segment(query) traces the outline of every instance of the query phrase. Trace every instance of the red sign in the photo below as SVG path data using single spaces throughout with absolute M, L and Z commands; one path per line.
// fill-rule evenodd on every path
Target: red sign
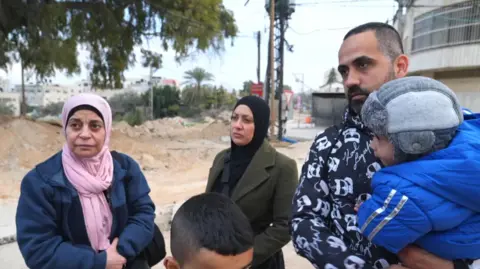
M 253 83 L 251 86 L 251 95 L 255 95 L 259 97 L 263 98 L 263 83 Z
M 283 94 L 286 98 L 286 104 L 287 106 L 290 105 L 291 99 L 293 95 L 294 94 L 292 90 L 288 89 L 284 89 Z

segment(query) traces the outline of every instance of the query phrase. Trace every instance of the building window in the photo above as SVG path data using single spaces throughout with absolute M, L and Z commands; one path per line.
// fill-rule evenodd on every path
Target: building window
M 443 7 L 421 15 L 415 18 L 414 24 L 412 44 L 412 53 L 432 49 L 448 46 L 476 43 L 480 43 L 480 5 L 477 0 L 472 0 Z

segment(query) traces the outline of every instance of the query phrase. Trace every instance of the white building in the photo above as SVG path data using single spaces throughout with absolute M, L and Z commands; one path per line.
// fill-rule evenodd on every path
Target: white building
M 36 107 L 39 106 L 43 106 L 44 104 L 44 93 L 45 93 L 43 88 L 42 85 L 34 84 L 25 84 L 25 93 L 26 103 L 30 106 Z M 16 86 L 12 89 L 13 93 L 18 93 L 21 99 L 22 91 L 22 85 L 14 85 Z
M 152 84 L 155 86 L 166 86 L 179 87 L 179 85 L 178 81 L 174 79 L 170 79 L 164 78 L 157 76 L 153 76 L 152 79 Z
M 0 103 L 3 105 L 10 106 L 13 110 L 13 114 L 14 116 L 18 116 L 20 115 L 20 111 L 21 97 L 19 93 L 9 92 L 0 92 Z
M 90 91 L 90 89 L 85 87 L 79 87 L 75 85 L 67 86 L 56 84 L 48 84 L 44 85 L 36 84 L 25 84 L 25 93 L 26 101 L 29 106 L 37 107 L 41 107 L 53 103 L 64 102 L 71 96 L 78 94 L 78 93 Z M 22 91 L 22 85 L 16 85 L 12 91 L 21 95 Z
M 0 92 L 9 92 L 10 90 L 10 88 L 9 81 L 5 79 L 1 79 L 0 77 Z
M 44 84 L 46 85 L 34 84 L 25 84 L 25 94 L 27 105 L 35 107 L 41 107 L 52 103 L 65 102 L 70 97 L 77 94 L 85 92 L 93 92 L 107 99 L 108 99 L 115 95 L 132 92 L 138 94 L 142 94 L 148 91 L 151 87 L 151 83 L 144 79 L 130 79 L 126 81 L 123 89 L 97 89 L 93 87 L 90 82 L 84 80 L 74 85 Z M 176 80 L 170 79 L 161 79 L 157 81 L 156 80 L 154 85 L 167 85 L 178 86 Z M 12 91 L 19 94 L 21 99 L 22 85 L 16 85 Z M 0 88 L 9 86 L 3 86 L 1 79 L 0 82 Z
M 402 0 L 396 0 L 406 5 L 406 12 L 399 11 L 396 16 L 394 24 L 402 36 L 404 48 L 410 59 L 409 74 L 427 76 L 438 80 L 444 83 L 454 90 L 459 98 L 462 105 L 475 111 L 480 111 L 480 1 L 476 0 Z

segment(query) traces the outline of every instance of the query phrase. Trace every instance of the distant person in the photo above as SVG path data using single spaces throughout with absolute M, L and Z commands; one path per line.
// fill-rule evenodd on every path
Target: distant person
M 245 269 L 250 268 L 253 257 L 253 253 L 254 237 L 252 229 L 248 220 L 239 207 L 227 197 L 223 195 L 215 193 L 208 193 L 195 196 L 187 200 L 178 210 L 173 217 L 171 229 L 170 245 L 172 256 L 165 258 L 164 263 L 165 268 L 170 269 Z
M 221 152 L 215 157 L 209 176 L 206 191 L 221 193 L 231 198 L 238 205 L 249 220 L 255 234 L 254 255 L 252 269 L 281 269 L 285 267 L 282 249 L 290 240 L 288 224 L 290 217 L 291 202 L 298 182 L 298 174 L 296 162 L 275 150 L 266 140 L 269 125 L 270 109 L 264 100 L 255 96 L 247 96 L 238 101 L 232 114 L 231 125 L 231 147 Z
M 386 167 L 374 174 L 372 181 L 373 195 L 358 208 L 358 226 L 368 239 L 394 253 L 398 253 L 408 245 L 414 243 L 426 251 L 447 260 L 480 259 L 480 203 L 477 198 L 480 193 L 480 181 L 477 177 L 480 173 L 480 119 L 471 113 L 465 115 L 454 92 L 442 83 L 426 77 L 408 77 L 387 82 L 378 91 L 371 94 L 363 106 L 361 115 L 364 123 L 375 134 L 371 146 L 375 155 Z
M 97 95 L 84 93 L 71 97 L 64 105 L 62 113 L 63 132 L 67 141 L 62 150 L 44 162 L 39 164 L 24 177 L 21 184 L 21 193 L 16 215 L 17 237 L 19 247 L 28 267 L 38 269 L 66 268 L 73 269 L 113 269 L 122 268 L 141 269 L 150 268 L 141 252 L 152 240 L 154 232 L 154 204 L 149 196 L 150 189 L 138 164 L 126 154 L 117 153 L 117 158 L 112 157 L 109 147 L 112 123 L 112 113 L 109 105 L 105 99 Z

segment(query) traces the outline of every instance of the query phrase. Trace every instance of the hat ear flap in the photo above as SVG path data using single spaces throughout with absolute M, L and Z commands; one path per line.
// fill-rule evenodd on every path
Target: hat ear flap
M 374 133 L 378 135 L 387 135 L 388 112 L 384 106 L 379 102 L 376 92 L 370 94 L 362 107 L 361 114 L 362 121 L 365 125 L 368 128 Z
M 403 152 L 407 154 L 424 154 L 429 152 L 433 149 L 435 142 L 435 133 L 432 131 L 413 131 L 411 132 L 405 132 L 390 134 L 390 138 L 399 149 Z

